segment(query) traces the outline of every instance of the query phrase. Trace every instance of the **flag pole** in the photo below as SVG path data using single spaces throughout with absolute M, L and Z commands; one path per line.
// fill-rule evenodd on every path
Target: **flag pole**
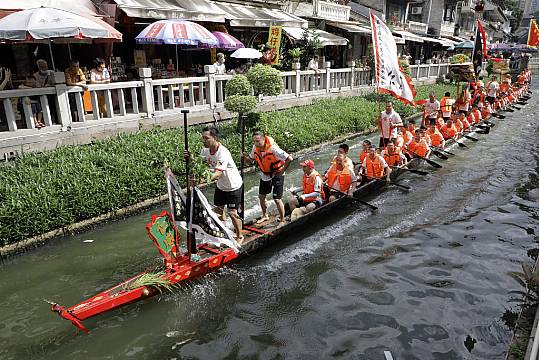
M 185 162 L 186 184 L 187 191 L 186 196 L 186 212 L 187 234 L 187 252 L 190 259 L 192 254 L 196 254 L 196 244 L 195 240 L 191 231 L 191 204 L 192 200 L 191 195 L 190 172 L 190 157 L 186 157 Z M 188 113 L 191 111 L 188 109 L 182 109 L 181 112 L 183 115 L 184 144 L 185 151 L 189 152 L 188 133 Z
M 242 180 L 241 204 L 241 209 L 240 207 L 239 215 L 242 221 L 242 226 L 243 228 L 245 209 L 244 211 L 245 195 L 244 176 L 245 158 L 244 160 L 245 146 L 245 121 L 243 113 L 239 113 L 238 118 L 240 122 L 241 130 L 241 157 L 240 172 Z

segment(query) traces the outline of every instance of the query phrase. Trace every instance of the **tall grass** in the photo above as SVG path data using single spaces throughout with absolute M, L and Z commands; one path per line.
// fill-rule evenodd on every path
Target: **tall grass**
M 9 244 L 86 219 L 125 207 L 162 194 L 166 191 L 162 169 L 166 163 L 178 174 L 184 174 L 183 149 L 183 129 L 176 129 L 143 131 L 132 134 L 122 134 L 108 139 L 96 141 L 89 145 L 67 146 L 43 153 L 30 153 L 12 162 L 1 164 L 0 169 L 0 245 Z M 379 106 L 372 101 L 378 98 L 371 95 L 364 97 L 342 98 L 320 101 L 308 106 L 261 114 L 259 126 L 267 131 L 286 151 L 293 152 L 329 140 L 346 133 L 362 131 L 374 125 Z M 235 124 L 231 122 L 220 126 L 223 144 L 228 147 L 238 162 L 241 152 L 241 138 L 235 131 Z M 191 127 L 188 132 L 191 152 L 198 155 L 201 147 L 200 127 Z M 433 85 L 418 88 L 418 98 L 425 98 L 429 91 L 434 90 L 439 95 L 446 91 L 454 90 L 455 86 Z M 201 159 L 195 159 L 193 171 L 201 177 L 207 170 Z M 412 114 L 414 110 L 395 101 L 397 110 L 404 116 Z

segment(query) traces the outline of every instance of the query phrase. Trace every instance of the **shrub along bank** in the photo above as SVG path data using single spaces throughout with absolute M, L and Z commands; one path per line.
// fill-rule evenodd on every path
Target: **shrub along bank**
M 183 146 L 183 128 L 163 130 L 157 129 L 130 134 L 123 134 L 87 145 L 64 147 L 43 153 L 28 154 L 19 159 L 0 165 L 0 246 L 9 244 L 137 203 L 164 193 L 166 189 L 162 171 L 165 163 L 169 165 L 175 173 L 182 174 L 185 170 L 182 156 Z M 347 133 L 358 132 L 369 128 L 375 124 L 377 113 L 384 107 L 373 101 L 387 99 L 387 96 L 369 95 L 365 97 L 342 98 L 320 101 L 308 106 L 259 114 L 257 126 L 267 131 L 286 151 L 293 152 L 330 140 Z M 220 125 L 223 144 L 229 148 L 238 161 L 241 150 L 241 139 L 235 130 L 234 121 Z M 454 91 L 456 86 L 446 85 L 419 86 L 417 98 L 426 98 L 429 91 L 435 91 L 439 99 L 445 91 Z M 189 142 L 192 153 L 198 153 L 202 145 L 200 135 L 201 127 L 189 128 Z M 403 117 L 413 114 L 416 110 L 395 101 L 395 108 Z M 194 165 L 194 172 L 203 178 L 207 176 L 207 168 L 198 158 Z

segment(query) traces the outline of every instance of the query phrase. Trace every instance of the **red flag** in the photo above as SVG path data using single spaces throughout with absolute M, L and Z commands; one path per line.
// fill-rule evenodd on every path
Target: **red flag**
M 536 21 L 532 18 L 530 22 L 530 27 L 528 36 L 527 45 L 533 47 L 537 47 L 539 43 L 539 28 Z
M 482 24 L 480 20 L 477 20 L 477 24 L 482 40 L 482 47 L 484 58 L 489 59 L 490 57 L 487 52 L 487 44 L 486 35 Z

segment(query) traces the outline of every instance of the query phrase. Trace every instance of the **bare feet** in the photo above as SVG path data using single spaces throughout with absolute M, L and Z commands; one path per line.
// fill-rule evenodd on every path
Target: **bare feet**
M 269 216 L 267 215 L 262 216 L 260 219 L 259 218 L 256 222 L 256 224 L 260 224 L 265 222 L 269 220 Z
M 239 235 L 241 236 L 236 236 L 236 240 L 239 245 L 243 245 L 244 237 L 243 235 Z

